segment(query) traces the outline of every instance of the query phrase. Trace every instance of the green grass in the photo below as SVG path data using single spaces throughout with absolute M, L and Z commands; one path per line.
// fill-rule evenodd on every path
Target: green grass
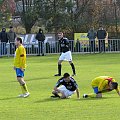
M 90 85 L 92 78 L 102 75 L 109 75 L 113 77 L 120 83 L 120 54 L 111 54 L 81 55 L 73 55 L 73 60 L 76 66 L 77 76 L 75 76 L 76 81 L 78 82 L 81 95 L 81 99 L 79 100 L 76 99 L 76 95 L 73 95 L 71 99 L 61 100 L 50 99 L 51 92 L 55 84 L 59 78 L 53 76 L 57 71 L 57 65 L 58 55 L 54 55 L 42 57 L 27 57 L 27 68 L 25 74 L 25 79 L 27 83 L 29 90 L 31 94 L 29 98 L 17 98 L 16 96 L 21 93 L 20 87 L 16 79 L 15 73 L 13 70 L 13 58 L 0 58 L 0 120 L 106 120 L 104 119 L 111 120 L 120 120 L 119 110 L 120 112 L 120 98 L 115 91 L 105 94 L 104 94 L 102 99 L 83 99 L 82 96 L 85 93 L 89 93 L 93 92 Z M 62 73 L 67 72 L 72 74 L 71 69 L 68 63 L 64 61 L 62 68 Z

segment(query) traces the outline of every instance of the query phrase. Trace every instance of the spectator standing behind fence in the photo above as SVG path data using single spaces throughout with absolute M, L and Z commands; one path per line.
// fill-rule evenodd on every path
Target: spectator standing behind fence
M 97 35 L 96 30 L 95 32 L 94 27 L 91 27 L 91 28 L 88 32 L 87 36 L 89 39 L 90 52 L 95 52 L 95 39 Z
M 44 47 L 44 44 L 45 36 L 42 29 L 40 28 L 38 33 L 36 34 L 36 38 L 38 41 L 38 55 L 39 57 L 41 52 L 42 56 L 44 56 L 44 49 L 43 51 Z
M 6 44 L 8 41 L 6 30 L 5 26 L 4 28 L 3 26 L 1 33 L 0 31 L 0 42 L 1 40 L 0 49 L 1 47 L 0 52 L 0 56 L 4 54 L 6 54 Z
M 8 33 L 7 34 L 8 39 L 10 43 L 10 53 L 11 55 L 14 51 L 15 45 L 14 46 L 16 35 L 16 33 L 14 31 L 12 26 L 10 26 L 10 29 Z
M 97 30 L 97 35 L 99 48 L 99 50 L 98 48 L 99 52 L 105 52 L 105 39 L 107 35 L 106 31 L 102 28 L 104 27 L 100 27 L 98 31 Z

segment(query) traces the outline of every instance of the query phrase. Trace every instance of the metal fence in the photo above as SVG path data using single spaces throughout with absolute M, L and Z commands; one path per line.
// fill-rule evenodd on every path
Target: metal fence
M 74 53 L 97 53 L 106 52 L 104 53 L 109 52 L 109 53 L 112 52 L 120 52 L 120 39 L 110 39 L 107 41 L 103 40 L 93 41 L 83 40 L 85 41 L 78 41 L 80 40 L 76 41 L 70 40 L 69 42 L 70 50 Z M 27 55 L 38 55 L 49 54 L 60 53 L 60 47 L 58 41 L 52 41 L 54 42 L 50 42 L 44 43 L 41 42 L 37 43 L 39 42 L 32 44 L 34 43 L 24 43 L 24 47 L 25 45 Z M 13 56 L 16 48 L 15 43 L 5 43 L 1 42 L 0 45 L 0 56 Z

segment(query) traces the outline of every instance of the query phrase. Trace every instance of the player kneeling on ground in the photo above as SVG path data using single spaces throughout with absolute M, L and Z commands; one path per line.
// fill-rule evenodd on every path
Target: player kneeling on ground
M 119 96 L 120 96 L 120 92 L 118 87 L 118 83 L 116 82 L 114 78 L 107 76 L 98 76 L 100 77 L 95 77 L 97 78 L 93 79 L 91 84 L 94 91 L 94 93 L 92 94 L 85 94 L 84 93 L 83 98 L 94 97 L 98 98 L 102 98 L 102 93 L 109 92 L 115 89 Z
M 79 93 L 78 86 L 75 80 L 71 77 L 70 77 L 69 73 L 65 73 L 63 77 L 59 79 L 57 83 L 54 88 L 54 92 L 53 90 L 52 94 L 55 95 L 50 97 L 55 97 L 53 98 L 58 97 L 63 99 L 68 98 L 73 94 L 74 94 L 76 91 L 78 100 L 80 98 Z M 62 96 L 59 96 L 59 92 L 61 95 Z

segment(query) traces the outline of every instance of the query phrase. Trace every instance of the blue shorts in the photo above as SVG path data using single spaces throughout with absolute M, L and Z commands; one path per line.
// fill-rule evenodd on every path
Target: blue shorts
M 98 92 L 98 87 L 94 87 L 94 89 L 93 87 L 94 93 L 98 94 L 99 90 Z
M 16 68 L 16 73 L 17 77 L 24 77 L 24 70 L 23 72 L 20 68 Z

